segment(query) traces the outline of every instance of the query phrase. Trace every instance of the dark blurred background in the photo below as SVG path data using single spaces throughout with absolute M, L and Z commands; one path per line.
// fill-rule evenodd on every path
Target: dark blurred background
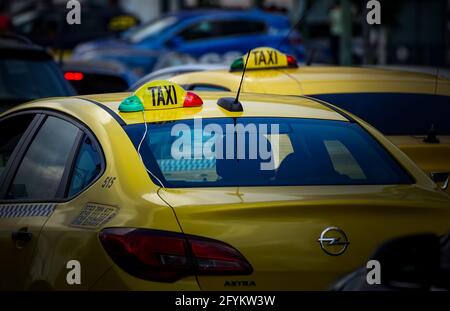
M 450 62 L 450 0 L 381 0 L 381 25 L 368 25 L 365 20 L 367 12 L 366 5 L 367 1 L 361 0 L 178 0 L 126 0 L 122 1 L 100 0 L 85 0 L 81 2 L 83 13 L 83 24 L 72 34 L 65 32 L 63 37 L 60 32 L 65 19 L 61 18 L 67 0 L 0 0 L 0 31 L 8 29 L 28 36 L 38 44 L 50 46 L 55 44 L 55 40 L 59 40 L 58 44 L 62 47 L 72 47 L 71 45 L 107 35 L 113 31 L 100 25 L 102 19 L 126 12 L 136 17 L 136 23 L 145 23 L 166 13 L 189 9 L 208 8 L 241 9 L 261 8 L 262 10 L 286 14 L 293 25 L 303 16 L 303 20 L 296 26 L 302 35 L 307 54 L 314 53 L 315 60 L 325 63 L 354 64 L 388 64 L 440 66 L 448 66 Z M 337 49 L 336 41 L 345 43 Z M 337 36 L 340 40 L 331 40 Z M 335 25 L 340 21 L 342 25 Z

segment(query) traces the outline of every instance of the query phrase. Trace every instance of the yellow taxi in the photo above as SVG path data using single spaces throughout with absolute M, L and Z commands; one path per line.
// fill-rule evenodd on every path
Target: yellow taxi
M 336 279 L 363 265 L 375 247 L 389 238 L 416 233 L 427 232 L 443 235 L 450 229 L 450 196 L 438 189 L 434 182 L 392 143 L 371 126 L 355 117 L 320 101 L 304 97 L 244 94 L 237 98 L 234 92 L 190 92 L 169 81 L 156 81 L 143 85 L 137 92 L 47 99 L 26 103 L 0 115 L 0 289 L 125 290 L 316 290 L 328 288 Z
M 450 166 L 450 80 L 439 76 L 373 68 L 334 67 L 324 66 L 299 66 L 293 56 L 285 55 L 271 48 L 258 48 L 250 52 L 247 63 L 247 55 L 237 59 L 228 70 L 216 70 L 188 73 L 171 77 L 169 80 L 182 85 L 189 90 L 216 90 L 237 91 L 245 64 L 247 64 L 245 78 L 242 87 L 242 92 L 290 95 L 302 95 L 325 101 L 356 115 L 378 129 L 407 154 L 444 189 L 448 189 Z

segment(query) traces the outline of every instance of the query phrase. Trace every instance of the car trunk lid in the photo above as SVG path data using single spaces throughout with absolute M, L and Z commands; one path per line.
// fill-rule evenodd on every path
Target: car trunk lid
M 365 265 L 370 255 L 380 243 L 393 237 L 420 232 L 433 232 L 442 234 L 450 228 L 450 208 L 447 194 L 427 190 L 415 185 L 401 186 L 319 186 L 222 188 L 160 189 L 159 196 L 172 206 L 184 233 L 206 237 L 225 242 L 234 247 L 249 261 L 253 268 L 253 274 L 246 276 L 198 276 L 198 281 L 201 288 L 207 290 L 247 289 L 270 290 L 310 290 L 325 289 L 340 276 Z M 336 230 L 325 232 L 329 228 L 339 228 L 347 236 L 349 243 L 348 247 L 340 256 L 330 256 L 326 251 L 335 252 L 340 251 L 339 247 L 326 245 L 324 250 L 318 240 L 324 232 L 327 238 L 337 238 L 340 233 Z

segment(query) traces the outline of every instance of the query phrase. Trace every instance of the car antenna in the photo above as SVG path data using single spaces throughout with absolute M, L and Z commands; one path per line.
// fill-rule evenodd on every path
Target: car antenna
M 232 112 L 243 112 L 243 107 L 239 100 L 240 95 L 242 86 L 246 71 L 248 62 L 252 49 L 250 49 L 247 54 L 246 59 L 241 77 L 238 90 L 235 98 L 231 97 L 224 97 L 218 99 L 217 105 L 226 110 Z M 238 147 L 237 142 L 237 131 L 234 131 L 234 149 L 236 152 Z M 235 128 L 237 124 L 237 118 L 235 115 L 232 119 Z M 237 158 L 237 163 L 240 160 Z
M 423 142 L 428 143 L 435 144 L 439 144 L 440 142 L 440 141 L 437 136 L 437 131 L 435 128 L 434 124 L 431 124 L 431 126 L 428 132 L 426 137 L 423 140 Z
M 247 67 L 249 58 L 251 51 L 251 49 L 250 49 L 247 54 L 246 60 L 244 65 L 243 72 L 241 77 L 239 86 L 234 103 L 236 103 L 235 104 L 239 102 L 239 98 L 241 90 L 241 89 L 243 82 Z
M 249 58 L 252 49 L 250 49 L 247 54 L 246 59 L 241 77 L 239 85 L 236 96 L 235 98 L 227 97 L 219 98 L 217 104 L 221 107 L 228 111 L 235 112 L 239 112 L 243 111 L 243 109 L 242 105 L 239 101 L 239 98 L 241 91 L 242 86 L 246 71 Z

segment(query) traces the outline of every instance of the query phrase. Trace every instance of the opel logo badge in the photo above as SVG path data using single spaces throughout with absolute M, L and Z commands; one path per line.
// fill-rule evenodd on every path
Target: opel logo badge
M 327 254 L 331 256 L 338 256 L 344 253 L 348 247 L 350 243 L 344 231 L 339 228 L 335 227 L 328 227 L 322 232 L 318 241 L 323 251 Z

